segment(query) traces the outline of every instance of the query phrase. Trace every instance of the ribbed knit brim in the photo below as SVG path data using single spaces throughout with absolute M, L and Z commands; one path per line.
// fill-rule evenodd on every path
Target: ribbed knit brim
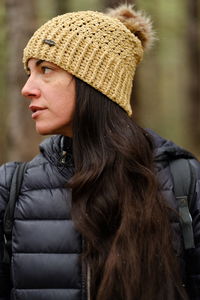
M 54 18 L 46 23 L 38 29 L 29 41 L 24 51 L 23 61 L 26 69 L 29 58 L 33 58 L 45 60 L 55 64 L 79 78 L 104 94 L 110 99 L 120 105 L 130 116 L 132 113 L 130 102 L 130 98 L 132 87 L 132 83 L 137 63 L 142 59 L 143 53 L 143 49 L 138 38 L 133 34 L 118 20 L 98 12 L 88 11 L 69 13 Z

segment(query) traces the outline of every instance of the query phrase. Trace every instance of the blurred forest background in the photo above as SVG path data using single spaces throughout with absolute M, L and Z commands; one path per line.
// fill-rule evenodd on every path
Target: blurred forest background
M 1 113 L 0 122 L 0 163 L 12 160 L 29 160 L 38 150 L 38 143 L 43 139 L 34 132 L 34 125 L 28 110 L 28 101 L 22 98 L 20 91 L 26 79 L 21 60 L 23 48 L 36 28 L 53 16 L 70 11 L 83 10 L 103 10 L 107 7 L 113 7 L 120 3 L 127 3 L 135 4 L 136 8 L 144 10 L 152 19 L 158 40 L 153 48 L 146 55 L 139 67 L 134 82 L 134 91 L 132 96 L 134 116 L 142 127 L 150 127 L 165 137 L 172 140 L 193 152 L 200 158 L 200 36 L 199 32 L 200 26 L 200 0 L 137 0 L 133 1 L 101 0 L 0 0 L 0 109 Z

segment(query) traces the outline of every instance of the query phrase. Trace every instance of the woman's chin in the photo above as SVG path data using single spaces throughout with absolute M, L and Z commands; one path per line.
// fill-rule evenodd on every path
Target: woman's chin
M 51 124 L 51 126 L 44 126 L 47 124 L 40 124 L 36 122 L 35 128 L 37 133 L 40 135 L 53 135 L 58 134 L 65 135 L 71 137 L 73 136 L 72 129 L 72 127 L 71 122 L 69 125 L 65 126 L 52 126 L 55 124 Z
M 56 133 L 52 132 L 52 130 L 45 128 L 41 127 L 37 126 L 39 127 L 36 126 L 36 132 L 40 135 L 49 135 L 54 134 Z

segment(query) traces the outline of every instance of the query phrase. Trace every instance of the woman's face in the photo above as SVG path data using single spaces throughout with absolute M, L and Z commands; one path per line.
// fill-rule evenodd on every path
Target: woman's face
M 73 76 L 53 63 L 31 58 L 28 63 L 28 68 L 30 76 L 22 89 L 22 95 L 30 100 L 29 108 L 32 112 L 32 118 L 35 120 L 37 132 L 42 135 L 53 134 L 60 134 L 70 136 L 72 136 L 72 124 L 75 107 L 75 80 Z

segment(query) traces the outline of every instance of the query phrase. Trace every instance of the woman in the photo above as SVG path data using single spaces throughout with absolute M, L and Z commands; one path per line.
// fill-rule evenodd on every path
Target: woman
M 28 43 L 24 51 L 23 61 L 29 77 L 21 93 L 29 100 L 32 117 L 35 122 L 37 132 L 42 135 L 55 134 L 40 146 L 40 154 L 28 163 L 15 211 L 12 242 L 11 285 L 10 289 L 1 264 L 1 299 L 59 300 L 64 299 L 74 300 L 83 299 L 99 300 L 168 299 L 199 299 L 200 275 L 199 257 L 200 221 L 199 180 L 191 210 L 194 226 L 196 247 L 188 252 L 184 251 L 179 217 L 176 211 L 177 205 L 173 191 L 172 177 L 169 170 L 169 161 L 182 157 L 189 158 L 199 177 L 200 170 L 199 164 L 188 152 L 148 131 L 141 128 L 130 117 L 132 113 L 130 99 L 133 78 L 136 66 L 142 59 L 144 49 L 150 45 L 153 39 L 153 34 L 150 21 L 140 13 L 135 11 L 129 6 L 122 6 L 109 11 L 109 15 L 90 11 L 70 13 L 54 18 L 38 29 Z M 17 163 L 10 163 L 1 167 L 0 178 L 0 215 L 2 220 L 9 194 L 10 182 Z M 1 225 L 1 262 L 3 254 L 3 233 Z

